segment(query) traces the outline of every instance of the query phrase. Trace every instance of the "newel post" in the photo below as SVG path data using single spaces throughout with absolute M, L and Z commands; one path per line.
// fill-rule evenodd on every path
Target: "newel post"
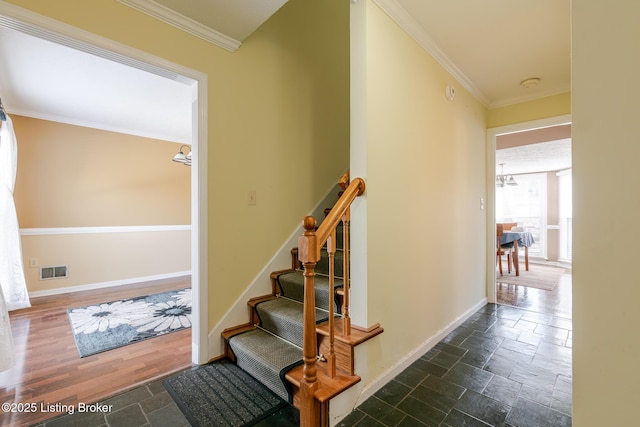
M 304 285 L 303 322 L 304 326 L 303 333 L 303 376 L 300 386 L 300 426 L 309 427 L 319 425 L 319 418 L 320 406 L 315 397 L 315 393 L 319 386 L 317 378 L 317 369 L 316 365 L 317 351 L 316 323 L 315 314 L 315 292 L 314 287 L 315 267 L 319 259 L 319 253 L 316 232 L 317 222 L 313 216 L 306 216 L 303 221 L 304 233 L 298 240 L 298 257 L 304 268 Z

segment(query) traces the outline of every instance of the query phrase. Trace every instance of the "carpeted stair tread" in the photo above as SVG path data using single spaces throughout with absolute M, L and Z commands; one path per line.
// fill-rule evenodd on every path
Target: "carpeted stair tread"
M 231 337 L 228 342 L 236 358 L 237 365 L 262 383 L 284 400 L 291 401 L 288 390 L 285 385 L 284 374 L 293 367 L 302 363 L 302 350 L 290 343 L 263 330 L 257 328 L 250 331 Z
M 277 298 L 277 299 L 265 301 L 257 305 L 256 308 L 262 327 L 296 345 L 302 348 L 304 314 L 303 313 L 303 304 L 300 302 L 283 298 Z M 316 323 L 325 322 L 328 318 L 328 312 L 316 308 Z
M 288 298 L 303 302 L 304 288 L 304 277 L 302 271 L 293 271 L 279 275 L 277 279 L 282 291 L 282 295 Z M 324 309 L 328 309 L 329 299 L 329 279 L 327 276 L 315 275 L 315 300 L 316 306 Z M 336 277 L 334 283 L 334 291 L 343 287 L 343 280 Z M 339 307 L 336 306 L 334 310 L 339 313 Z
M 212 426 L 242 426 L 253 425 L 285 408 L 290 406 L 286 402 L 244 371 L 227 359 L 223 359 L 206 365 L 202 365 L 169 378 L 163 381 L 164 386 L 192 425 L 201 427 Z

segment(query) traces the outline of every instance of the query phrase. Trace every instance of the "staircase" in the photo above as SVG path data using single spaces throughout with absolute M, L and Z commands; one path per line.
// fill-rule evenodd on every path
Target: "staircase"
M 307 217 L 304 222 L 306 233 L 299 239 L 299 248 L 292 249 L 291 269 L 271 273 L 272 293 L 249 300 L 250 318 L 248 323 L 227 329 L 223 333 L 226 356 L 282 398 L 300 409 L 301 425 L 316 426 L 328 425 L 329 400 L 358 382 L 360 378 L 354 373 L 354 347 L 384 331 L 378 324 L 366 330 L 351 325 L 348 313 L 349 283 L 345 284 L 344 277 L 348 277 L 349 207 L 352 200 L 364 191 L 364 181 L 360 180 L 359 189 L 350 184 L 347 173 L 339 182 L 344 191 L 335 206 L 328 213 L 321 227 L 317 228 L 315 219 Z M 331 230 L 323 233 L 329 236 L 319 243 L 317 237 L 329 225 Z M 316 243 L 318 250 L 312 248 Z

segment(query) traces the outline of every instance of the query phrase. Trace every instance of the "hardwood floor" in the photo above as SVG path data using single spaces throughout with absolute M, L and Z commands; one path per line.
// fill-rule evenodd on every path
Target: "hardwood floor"
M 0 426 L 27 426 L 58 415 L 56 411 L 41 411 L 55 404 L 76 406 L 80 403 L 90 404 L 191 366 L 191 329 L 183 330 L 80 359 L 72 334 L 66 310 L 75 307 L 184 288 L 191 286 L 191 278 L 187 277 L 169 279 L 92 291 L 70 293 L 32 299 L 32 307 L 10 313 L 16 358 L 16 366 L 0 374 L 0 403 L 32 404 L 36 410 L 32 412 L 10 412 L 0 411 Z

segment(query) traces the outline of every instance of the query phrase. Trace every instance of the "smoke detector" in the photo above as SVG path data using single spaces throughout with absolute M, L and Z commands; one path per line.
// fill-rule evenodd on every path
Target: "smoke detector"
M 521 86 L 526 89 L 530 89 L 536 87 L 540 82 L 540 78 L 535 77 L 533 78 L 529 78 L 522 81 L 520 83 Z
M 455 95 L 455 90 L 452 85 L 447 85 L 445 89 L 445 95 L 447 100 L 451 101 L 454 99 Z

